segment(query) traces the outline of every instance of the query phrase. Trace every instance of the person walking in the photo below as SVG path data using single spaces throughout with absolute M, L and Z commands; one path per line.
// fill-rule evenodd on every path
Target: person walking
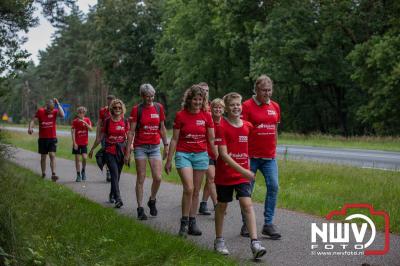
M 64 112 L 61 105 L 55 97 L 53 100 L 48 100 L 44 107 L 38 109 L 35 115 L 30 122 L 28 128 L 28 134 L 32 135 L 35 122 L 38 122 L 39 127 L 38 151 L 41 155 L 41 166 L 42 178 L 46 178 L 46 160 L 48 155 L 50 159 L 50 166 L 52 174 L 51 177 L 52 181 L 56 182 L 58 180 L 58 176 L 56 174 L 56 163 L 57 137 L 56 130 L 57 116 L 64 118 Z M 55 104 L 59 108 L 55 109 Z
M 243 111 L 242 115 L 243 119 L 249 121 L 254 125 L 254 129 L 251 133 L 249 140 L 250 170 L 256 173 L 259 169 L 264 176 L 267 189 L 264 205 L 264 222 L 262 234 L 268 236 L 272 239 L 280 239 L 281 235 L 273 223 L 279 187 L 278 176 L 278 168 L 276 158 L 277 132 L 281 117 L 279 104 L 271 99 L 273 91 L 273 81 L 266 75 L 262 75 L 255 81 L 254 91 L 255 95 L 243 103 Z M 241 235 L 245 237 L 249 235 L 245 220 L 243 218 L 243 225 L 241 229 Z M 252 185 L 252 189 L 254 189 L 255 182 L 253 180 Z
M 242 97 L 237 93 L 233 92 L 224 96 L 224 102 L 226 107 L 227 117 L 222 119 L 220 126 L 216 127 L 216 140 L 215 142 L 218 147 L 219 155 L 217 163 L 215 180 L 217 192 L 218 202 L 215 214 L 215 222 L 216 238 L 214 242 L 214 249 L 218 252 L 224 255 L 228 255 L 229 253 L 222 235 L 224 218 L 227 206 L 233 199 L 233 193 L 235 192 L 242 211 L 244 215 L 251 239 L 250 246 L 254 259 L 257 259 L 265 255 L 266 251 L 262 244 L 257 238 L 256 220 L 251 197 L 251 181 L 255 179 L 255 174 L 249 170 L 248 143 L 249 137 L 253 127 L 252 123 L 240 119 L 242 108 L 241 101 Z
M 215 168 L 217 155 L 213 153 L 209 143 L 208 144 L 207 148 L 209 159 L 209 164 L 208 168 L 206 172 L 206 181 L 203 190 L 203 194 L 199 209 L 199 214 L 206 215 L 212 215 L 208 208 L 207 203 L 209 197 L 211 197 L 213 203 L 214 209 L 217 203 L 217 198 L 214 181 L 215 173 Z M 218 126 L 221 120 L 224 110 L 225 105 L 222 99 L 217 98 L 210 102 L 210 108 L 215 128 L 214 129 Z
M 129 123 L 123 119 L 126 111 L 124 103 L 119 99 L 115 99 L 110 104 L 109 108 L 111 116 L 105 120 L 101 132 L 100 137 L 96 139 L 89 153 L 89 158 L 92 158 L 94 150 L 103 139 L 105 139 L 105 151 L 104 155 L 106 164 L 110 170 L 111 180 L 111 190 L 109 196 L 110 203 L 115 203 L 115 207 L 119 208 L 123 206 L 123 202 L 120 194 L 119 183 L 120 177 L 124 163 L 124 157 L 127 140 L 127 134 L 129 130 Z
M 130 162 L 131 147 L 130 143 L 134 142 L 134 155 L 137 175 L 135 191 L 136 191 L 137 209 L 137 216 L 139 220 L 146 220 L 147 216 L 142 205 L 143 201 L 143 187 L 146 175 L 146 163 L 149 162 L 153 181 L 152 184 L 150 197 L 147 203 L 151 216 L 157 216 L 158 212 L 156 205 L 156 196 L 161 184 L 162 163 L 162 159 L 165 159 L 168 153 L 168 146 L 167 133 L 165 125 L 165 115 L 164 108 L 161 104 L 154 101 L 156 91 L 151 84 L 142 84 L 140 87 L 140 95 L 142 98 L 142 103 L 134 106 L 131 111 L 129 119 L 130 121 L 130 130 L 128 136 L 128 144 L 125 155 L 125 165 Z M 162 157 L 160 150 L 160 136 L 162 139 L 164 148 Z
M 209 160 L 207 152 L 207 138 L 214 152 L 216 155 L 216 149 L 214 145 L 214 127 L 211 115 L 207 110 L 207 96 L 205 91 L 198 85 L 193 85 L 185 91 L 182 104 L 182 109 L 176 113 L 173 128 L 173 135 L 170 144 L 167 160 L 165 166 L 165 170 L 168 175 L 171 171 L 172 167 L 172 158 L 175 153 L 175 164 L 183 186 L 182 205 L 182 215 L 180 223 L 179 235 L 184 237 L 188 234 L 193 235 L 201 235 L 202 231 L 197 226 L 195 218 L 199 202 L 199 192 L 204 174 L 208 167 Z
M 100 107 L 99 114 L 96 130 L 96 139 L 100 137 L 101 133 L 101 129 L 104 125 L 104 121 L 108 118 L 110 117 L 110 111 L 109 106 L 114 99 L 116 99 L 117 98 L 113 95 L 108 95 L 107 98 L 107 105 L 101 108 Z M 109 169 L 107 165 L 106 166 L 106 180 L 107 182 L 111 182 L 111 178 Z M 100 139 L 101 143 L 103 149 L 105 146 L 105 139 Z
M 76 177 L 76 182 L 86 181 L 86 170 L 85 172 L 87 156 L 88 135 L 88 131 L 92 131 L 92 123 L 90 119 L 85 116 L 87 111 L 85 107 L 81 106 L 77 108 L 77 117 L 72 121 L 71 130 L 72 142 L 73 146 L 72 148 L 72 152 L 75 156 L 75 164 L 77 176 Z M 80 155 L 82 158 L 82 169 L 80 166 Z

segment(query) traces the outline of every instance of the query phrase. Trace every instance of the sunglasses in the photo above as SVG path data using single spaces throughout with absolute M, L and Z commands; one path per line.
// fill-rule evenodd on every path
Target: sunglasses
M 116 106 L 112 108 L 114 109 L 112 110 L 122 110 L 122 107 L 118 106 Z

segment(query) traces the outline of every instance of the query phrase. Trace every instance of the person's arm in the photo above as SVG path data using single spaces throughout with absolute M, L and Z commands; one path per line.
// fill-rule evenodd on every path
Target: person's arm
M 127 166 L 130 161 L 131 148 L 135 135 L 136 130 L 137 122 L 131 121 L 130 124 L 130 129 L 128 133 L 126 149 L 124 159 L 125 164 L 126 164 Z
M 179 138 L 180 130 L 181 129 L 173 129 L 173 134 L 172 138 L 170 142 L 168 154 L 166 163 L 165 164 L 165 171 L 168 175 L 171 172 L 172 168 L 172 158 L 176 150 L 177 143 Z
M 54 98 L 55 105 L 56 103 L 58 107 L 58 116 L 62 118 L 66 117 L 65 116 L 64 110 L 63 109 L 57 98 Z
M 93 144 L 91 149 L 89 153 L 89 158 L 92 158 L 93 154 L 94 151 L 96 147 L 100 144 L 102 138 L 103 139 L 105 135 L 103 132 L 101 132 L 99 138 L 96 138 L 94 143 Z
M 81 123 L 82 121 L 83 123 L 89 131 L 92 131 L 93 129 L 91 124 L 87 123 L 84 119 L 80 119 Z
M 164 160 L 168 157 L 169 149 L 168 145 L 169 147 L 167 136 L 167 130 L 165 126 L 165 122 L 163 121 L 162 120 L 161 125 L 160 134 L 162 139 L 163 145 L 164 146 L 162 158 Z
M 28 128 L 28 133 L 29 135 L 33 134 L 33 130 L 35 122 L 36 120 L 38 123 L 38 119 L 35 115 L 35 117 L 33 117 L 29 123 Z
M 71 130 L 71 132 L 72 140 L 73 147 L 76 151 L 78 149 L 78 145 L 77 145 L 75 137 L 75 128 L 72 127 Z
M 214 154 L 216 159 L 218 158 L 218 150 L 214 143 L 215 139 L 215 135 L 214 128 L 207 128 L 207 131 L 208 139 L 211 149 L 212 153 Z
M 98 138 L 101 142 L 100 134 L 101 136 L 101 128 L 103 127 L 103 123 L 102 119 L 99 118 L 97 122 L 96 133 L 96 141 Z
M 223 161 L 225 162 L 232 168 L 237 172 L 238 172 L 244 176 L 246 178 L 250 180 L 252 180 L 255 178 L 255 174 L 249 170 L 244 168 L 237 163 L 237 162 L 233 160 L 231 156 L 230 157 L 227 151 L 227 146 L 225 145 L 219 145 L 218 148 L 219 154 Z

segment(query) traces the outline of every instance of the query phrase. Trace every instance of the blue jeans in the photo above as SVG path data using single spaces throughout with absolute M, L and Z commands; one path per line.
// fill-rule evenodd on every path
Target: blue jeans
M 278 190 L 279 190 L 278 171 L 277 161 L 274 159 L 270 159 L 250 158 L 250 170 L 255 173 L 260 170 L 264 177 L 267 188 L 264 205 L 264 224 L 272 224 L 274 216 L 276 206 Z M 255 181 L 251 182 L 252 188 L 252 192 L 254 190 Z M 243 221 L 245 221 L 243 216 L 242 214 Z

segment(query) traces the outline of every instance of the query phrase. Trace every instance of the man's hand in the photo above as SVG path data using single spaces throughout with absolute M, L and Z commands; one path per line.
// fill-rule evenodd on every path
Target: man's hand
M 253 181 L 255 178 L 255 173 L 249 170 L 246 170 L 243 174 L 243 176 L 251 181 Z
M 73 146 L 74 150 L 77 150 L 78 148 L 78 147 L 77 143 L 74 143 Z
M 31 135 L 33 134 L 33 128 L 28 128 L 28 134 Z

